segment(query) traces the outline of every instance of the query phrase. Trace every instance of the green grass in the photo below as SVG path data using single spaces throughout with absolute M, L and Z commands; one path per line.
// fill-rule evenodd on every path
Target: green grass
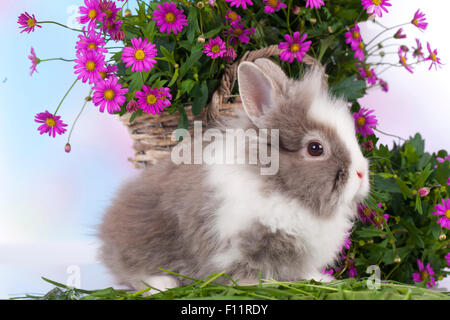
M 351 279 L 339 280 L 324 284 L 313 281 L 279 282 L 274 280 L 266 281 L 260 280 L 258 285 L 240 286 L 228 276 L 222 272 L 210 276 L 202 280 L 188 278 L 194 280 L 192 284 L 147 296 L 143 295 L 152 288 L 137 292 L 108 288 L 100 290 L 84 290 L 71 288 L 59 283 L 42 278 L 56 287 L 49 292 L 41 296 L 29 295 L 12 299 L 53 300 L 175 300 L 181 300 L 185 299 L 194 300 L 198 299 L 203 300 L 450 300 L 450 293 L 438 292 L 414 286 L 393 282 L 382 282 L 380 290 L 368 290 L 365 279 L 359 280 Z M 231 285 L 217 284 L 213 281 L 223 276 L 231 281 Z

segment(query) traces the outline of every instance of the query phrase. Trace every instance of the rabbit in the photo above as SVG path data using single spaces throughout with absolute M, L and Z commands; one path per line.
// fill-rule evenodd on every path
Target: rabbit
M 191 280 L 164 271 L 159 268 L 197 279 L 202 279 L 214 273 L 223 271 L 241 284 L 257 283 L 259 278 L 286 281 L 309 279 L 320 281 L 331 281 L 332 277 L 321 272 L 322 268 L 332 265 L 338 258 L 340 249 L 357 214 L 357 204 L 364 201 L 370 190 L 368 161 L 363 155 L 355 134 L 355 125 L 347 104 L 343 99 L 330 96 L 323 82 L 323 74 L 318 67 L 312 67 L 301 80 L 289 79 L 280 67 L 269 59 L 262 58 L 252 62 L 242 62 L 238 69 L 238 83 L 243 109 L 236 120 L 226 121 L 226 128 L 255 129 L 277 129 L 279 133 L 278 158 L 279 171 L 271 175 L 261 175 L 259 169 L 263 164 L 176 164 L 168 158 L 145 170 L 135 179 L 122 188 L 105 214 L 98 233 L 101 243 L 100 258 L 119 282 L 139 291 L 150 286 L 161 291 L 188 284 Z M 272 152 L 277 145 L 262 139 Z

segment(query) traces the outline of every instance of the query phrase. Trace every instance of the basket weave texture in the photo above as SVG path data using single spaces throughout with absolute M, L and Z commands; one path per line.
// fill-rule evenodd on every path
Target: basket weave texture
M 148 114 L 138 117 L 130 124 L 131 114 L 127 113 L 119 119 L 127 126 L 131 137 L 134 142 L 133 147 L 135 151 L 135 157 L 129 159 L 136 168 L 143 168 L 157 163 L 159 159 L 169 157 L 172 149 L 178 142 L 172 140 L 172 134 L 178 127 L 179 113 L 171 114 L 164 112 L 162 114 L 156 115 Z M 185 107 L 189 122 L 188 130 L 193 134 L 193 125 L 194 121 L 203 121 L 204 125 L 217 122 L 219 118 L 236 117 L 236 108 L 242 108 L 242 104 L 236 101 L 236 97 L 231 96 L 237 77 L 237 71 L 240 63 L 244 61 L 248 61 L 252 62 L 260 58 L 269 58 L 273 56 L 279 56 L 280 52 L 277 45 L 273 45 L 266 48 L 253 51 L 247 51 L 242 58 L 233 64 L 226 67 L 219 87 L 213 94 L 210 102 L 199 115 L 193 115 L 191 106 Z M 309 56 L 307 56 L 303 59 L 303 63 L 310 65 L 317 64 L 316 60 Z

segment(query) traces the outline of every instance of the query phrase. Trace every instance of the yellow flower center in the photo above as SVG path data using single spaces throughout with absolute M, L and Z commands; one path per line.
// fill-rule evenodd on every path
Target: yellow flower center
M 157 98 L 154 94 L 150 94 L 146 97 L 148 98 L 146 99 L 148 104 L 152 105 L 156 103 L 157 102 Z
M 103 80 L 105 80 L 107 75 L 105 72 L 101 71 L 99 71 L 99 73 Z
M 233 34 L 237 36 L 240 36 L 243 32 L 243 30 L 239 28 L 235 28 L 237 29 L 234 29 Z
M 142 50 L 137 50 L 135 53 L 135 58 L 136 60 L 140 60 L 140 61 L 145 59 L 145 52 Z
M 421 274 L 421 280 L 423 281 L 427 278 L 428 274 L 426 271 L 422 271 Z
M 106 16 L 106 18 L 111 18 L 112 16 L 112 11 L 109 9 L 108 8 L 105 12 Z
M 92 42 L 93 43 L 91 43 L 88 45 L 88 49 L 92 49 L 96 50 L 97 49 L 97 45 L 96 44 Z
M 370 78 L 374 75 L 373 74 L 370 70 L 366 70 L 366 74 L 368 78 Z
M 379 5 L 382 3 L 382 0 L 372 0 L 372 2 L 373 4 L 378 6 Z
M 277 7 L 278 3 L 278 0 L 268 0 L 269 7 L 270 6 L 274 8 Z
M 353 38 L 357 40 L 358 39 L 360 38 L 360 33 L 356 31 L 355 30 L 352 34 Z
M 34 27 L 36 24 L 35 20 L 31 18 L 27 21 L 27 23 L 29 27 Z
M 431 56 L 433 61 L 436 62 L 437 60 L 437 58 L 434 52 L 431 54 Z
M 407 64 L 406 58 L 402 56 L 400 58 L 402 64 L 405 65 Z
M 56 120 L 55 122 L 54 118 L 48 118 L 46 121 L 46 125 L 50 127 L 54 127 L 56 124 Z
M 418 20 L 416 19 L 412 21 L 413 24 L 417 26 L 418 26 Z
M 358 46 L 361 50 L 364 49 L 364 45 L 363 42 L 360 42 L 358 45 Z
M 91 9 L 88 14 L 88 16 L 91 20 L 96 18 L 97 16 L 97 11 L 95 9 Z
M 446 218 L 450 219 L 450 209 L 448 209 L 445 213 Z
M 113 100 L 115 96 L 115 92 L 111 89 L 109 89 L 104 92 L 104 98 L 107 100 Z
M 174 22 L 176 18 L 175 14 L 174 14 L 171 12 L 170 12 L 166 14 L 165 17 L 166 22 L 170 23 Z
M 372 210 L 369 208 L 367 207 L 363 209 L 363 213 L 366 217 L 370 217 L 372 214 Z
M 96 66 L 95 62 L 93 61 L 88 61 L 86 64 L 86 68 L 88 71 L 92 71 L 95 70 Z
M 211 47 L 211 51 L 214 53 L 216 53 L 220 52 L 220 48 L 219 45 L 215 45 Z
M 358 127 L 363 127 L 366 123 L 366 119 L 364 117 L 360 117 L 357 119 L 357 123 Z M 371 210 L 367 208 L 364 210 L 368 209 L 369 211 Z
M 236 12 L 232 11 L 228 14 L 228 17 L 233 21 L 237 20 L 238 18 L 238 16 Z
M 290 51 L 293 52 L 297 52 L 301 49 L 300 48 L 299 44 L 295 43 L 290 46 Z

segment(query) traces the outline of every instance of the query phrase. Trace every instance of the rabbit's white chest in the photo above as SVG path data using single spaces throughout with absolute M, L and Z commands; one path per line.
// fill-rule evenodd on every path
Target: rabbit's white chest
M 258 222 L 269 228 L 272 232 L 281 231 L 298 239 L 298 244 L 306 254 L 307 264 L 313 269 L 318 269 L 332 263 L 345 239 L 347 232 L 351 227 L 351 223 L 346 214 L 345 210 L 351 210 L 347 208 L 336 208 L 335 214 L 328 218 L 321 218 L 314 215 L 297 201 L 289 199 L 278 192 L 274 192 L 268 196 L 261 192 L 262 186 L 261 178 L 237 166 L 212 166 L 210 171 L 209 182 L 216 191 L 216 196 L 221 203 L 216 212 L 216 223 L 215 227 L 222 240 L 230 242 L 231 246 L 222 252 L 218 253 L 214 259 L 217 264 L 225 268 L 241 257 L 238 245 L 233 245 L 238 233 L 251 229 L 254 224 Z

